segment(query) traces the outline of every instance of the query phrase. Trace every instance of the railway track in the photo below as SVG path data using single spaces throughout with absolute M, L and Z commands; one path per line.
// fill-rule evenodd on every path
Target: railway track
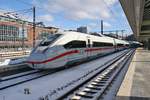
M 109 60 L 106 64 L 102 65 L 106 67 L 99 66 L 101 67 L 94 69 L 96 70 L 91 71 L 91 73 L 95 73 L 93 75 L 87 78 L 88 77 L 84 77 L 85 80 L 84 81 L 65 92 L 58 96 L 55 95 L 56 92 L 57 95 L 57 93 L 56 89 L 55 92 L 51 93 L 50 93 L 43 97 L 44 98 L 47 100 L 55 99 L 58 100 L 91 100 L 98 100 L 103 98 L 103 97 L 106 93 L 108 88 L 112 86 L 111 85 L 116 78 L 120 71 L 124 68 L 125 64 L 129 61 L 134 53 L 135 50 L 131 50 L 129 51 L 124 53 L 120 55 L 114 59 L 110 61 Z M 89 75 L 84 75 L 87 76 Z M 61 91 L 61 88 L 60 89 Z
M 29 70 L 31 71 L 27 71 L 20 73 L 8 76 L 2 77 L 0 80 L 0 82 L 2 82 L 10 80 L 21 77 L 32 74 L 40 72 L 41 71 L 35 70 Z
M 51 74 L 55 72 L 54 70 L 48 71 L 41 71 L 37 70 L 33 70 L 31 71 L 30 71 L 19 74 L 7 77 L 1 78 L 0 83 L 0 90 L 2 90 L 10 87 L 24 83 L 32 80 L 37 79 L 44 76 Z
M 17 75 L 7 77 L 1 78 L 0 83 L 0 90 L 2 90 L 10 87 L 24 83 L 32 80 L 40 78 L 44 76 L 49 75 L 56 72 L 55 70 L 49 71 L 39 71 L 35 70 L 33 71 L 32 71 L 21 73 Z M 124 53 L 123 54 L 119 56 L 115 59 L 109 61 L 107 62 L 112 62 L 112 64 L 114 60 L 116 60 L 120 59 L 120 57 L 124 54 L 126 54 L 126 52 Z M 96 68 L 95 70 L 97 70 Z
M 11 65 L 5 66 L 1 66 L 0 69 L 0 76 L 2 77 L 9 76 L 17 74 L 28 71 L 32 70 L 34 70 L 30 68 L 27 64 L 23 63 L 21 64 Z

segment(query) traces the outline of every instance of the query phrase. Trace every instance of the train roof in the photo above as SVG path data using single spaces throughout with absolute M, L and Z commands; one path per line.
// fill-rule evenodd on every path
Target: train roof
M 112 38 L 101 36 L 97 36 L 89 34 L 87 34 L 79 32 L 70 31 L 66 31 L 64 32 L 59 33 L 62 34 L 66 34 L 67 36 L 67 34 L 74 37 L 75 35 L 78 36 L 82 36 L 93 39 L 93 38 L 96 39 L 96 40 L 102 38 L 100 39 L 105 40 L 110 41 L 108 40 L 112 41 L 114 39 Z
M 97 36 L 83 33 L 71 31 L 62 31 L 64 32 L 59 32 L 55 34 L 61 34 L 65 35 L 65 37 L 60 39 L 58 39 L 60 40 L 56 42 L 56 44 L 60 44 L 61 45 L 66 43 L 72 40 L 85 40 L 86 42 L 87 39 L 91 39 L 92 41 L 101 42 L 114 43 L 114 39 L 116 43 L 119 44 L 130 44 L 126 41 L 122 40 L 110 37 L 106 36 Z
M 92 41 L 99 42 L 114 43 L 112 37 L 111 39 L 109 38 L 97 36 L 92 35 L 78 32 L 68 31 L 64 31 L 66 32 L 59 32 L 55 34 L 61 34 L 65 35 L 61 38 L 55 43 L 53 44 L 56 45 L 54 44 L 61 45 L 65 44 L 73 40 L 76 40 L 87 41 L 87 39 L 90 39 Z

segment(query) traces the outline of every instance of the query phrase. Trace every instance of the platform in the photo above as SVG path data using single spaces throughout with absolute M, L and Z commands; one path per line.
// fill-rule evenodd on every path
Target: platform
M 150 100 L 150 51 L 146 50 L 141 49 L 143 48 L 138 48 L 136 51 L 136 52 L 129 67 L 125 77 L 117 94 L 116 99 L 117 100 Z

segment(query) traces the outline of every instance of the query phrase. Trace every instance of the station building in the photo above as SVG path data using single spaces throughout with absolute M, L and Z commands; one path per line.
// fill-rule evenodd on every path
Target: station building
M 33 46 L 33 24 L 34 23 L 30 22 L 24 20 L 12 18 L 8 16 L 0 15 L 0 48 L 21 48 L 22 46 L 30 48 Z M 37 24 L 35 30 L 35 39 L 38 40 L 39 40 L 45 37 L 49 34 L 52 34 L 57 32 L 58 30 L 58 28 L 52 27 L 46 27 L 41 23 L 39 24 Z

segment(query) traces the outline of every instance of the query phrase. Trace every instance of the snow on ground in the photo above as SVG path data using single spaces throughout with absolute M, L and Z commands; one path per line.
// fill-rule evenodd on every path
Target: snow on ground
M 25 62 L 27 57 L 23 57 L 19 58 L 11 59 L 6 59 L 5 61 L 0 63 L 0 66 L 10 65 L 19 64 Z
M 14 59 L 16 60 L 11 60 L 9 64 L 18 64 L 24 62 L 25 62 L 27 57 L 21 57 L 23 58 Z
M 0 66 L 8 65 L 10 61 L 10 59 L 6 59 L 5 61 L 0 63 Z
M 68 85 L 72 82 L 78 79 L 82 76 L 90 72 L 91 70 L 96 68 L 102 65 L 109 60 L 114 58 L 123 52 L 119 52 L 96 60 L 86 63 L 82 64 L 72 68 L 66 70 L 60 71 L 50 75 L 34 80 L 28 82 L 15 86 L 8 88 L 4 90 L 0 91 L 0 100 L 38 100 L 40 96 L 41 97 L 46 96 L 48 93 L 49 95 L 53 93 L 53 94 L 50 100 L 55 100 L 55 98 L 61 95 L 66 91 L 73 87 L 76 84 L 73 84 L 68 87 L 66 86 Z M 24 94 L 24 89 L 29 87 L 31 94 Z M 56 90 L 60 90 L 58 91 L 56 93 Z M 82 80 L 83 79 L 79 80 L 82 81 Z

